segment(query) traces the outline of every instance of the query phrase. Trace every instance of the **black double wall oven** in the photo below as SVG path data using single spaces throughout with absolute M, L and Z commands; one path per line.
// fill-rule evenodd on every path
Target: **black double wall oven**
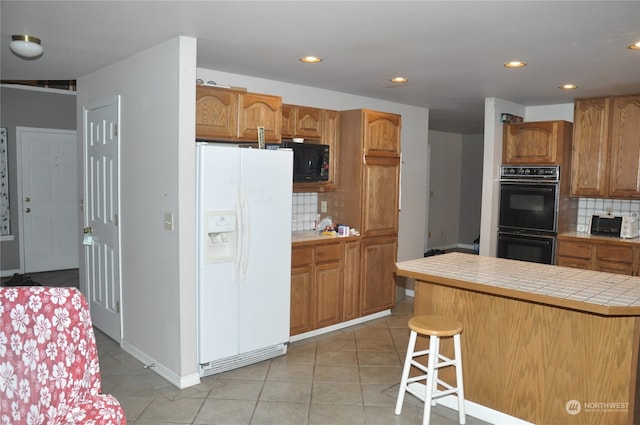
M 556 165 L 543 166 L 527 165 L 522 166 L 502 165 L 500 172 L 500 196 L 498 228 L 498 257 L 548 264 L 554 264 L 555 260 L 556 241 L 558 222 L 560 175 L 560 167 Z

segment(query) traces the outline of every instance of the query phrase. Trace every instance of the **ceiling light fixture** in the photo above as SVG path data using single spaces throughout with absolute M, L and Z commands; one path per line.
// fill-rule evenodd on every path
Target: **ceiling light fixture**
M 396 83 L 404 83 L 408 82 L 408 78 L 400 76 L 398 76 L 390 79 L 391 82 Z
M 527 65 L 526 62 L 518 61 L 509 61 L 511 62 L 504 63 L 504 67 L 509 68 L 519 68 L 523 67 Z
M 305 56 L 300 58 L 300 61 L 306 63 L 318 63 L 322 61 L 323 60 L 319 57 L 315 56 Z
M 560 86 L 558 87 L 564 90 L 572 90 L 578 88 L 578 86 L 574 84 L 570 83 L 568 83 Z
M 10 48 L 12 52 L 21 57 L 26 58 L 34 58 L 38 57 L 43 54 L 43 49 L 41 45 L 41 41 L 39 38 L 27 35 L 12 35 L 12 40 L 10 44 Z
M 638 41 L 628 46 L 629 49 L 638 50 L 640 50 L 640 41 Z

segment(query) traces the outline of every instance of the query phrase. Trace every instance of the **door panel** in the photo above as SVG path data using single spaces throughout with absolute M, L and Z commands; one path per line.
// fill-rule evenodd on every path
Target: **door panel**
M 94 325 L 119 343 L 121 339 L 120 239 L 118 218 L 119 214 L 119 97 L 108 101 L 88 107 L 84 106 L 83 128 L 84 132 L 84 195 L 85 199 L 84 218 L 85 231 L 88 229 L 93 241 L 85 243 L 85 273 L 90 307 Z
M 36 272 L 77 268 L 79 263 L 78 234 L 77 163 L 77 137 L 75 131 L 51 129 L 17 127 L 17 143 L 20 148 L 18 152 L 20 168 L 19 196 L 21 201 L 21 221 L 22 267 L 25 272 Z

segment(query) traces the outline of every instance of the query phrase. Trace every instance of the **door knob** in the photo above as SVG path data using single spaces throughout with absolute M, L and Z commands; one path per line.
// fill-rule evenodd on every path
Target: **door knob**
M 30 202 L 30 198 L 29 197 L 25 197 L 24 201 L 26 202 Z
M 30 208 L 25 208 L 24 212 L 25 210 L 25 213 L 29 213 L 30 212 Z
M 84 227 L 83 232 L 84 233 L 83 240 L 83 245 L 88 246 L 92 246 L 94 241 L 93 240 L 93 229 L 90 227 Z

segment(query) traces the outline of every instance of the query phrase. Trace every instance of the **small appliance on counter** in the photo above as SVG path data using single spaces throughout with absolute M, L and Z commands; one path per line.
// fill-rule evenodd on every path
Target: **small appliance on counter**
M 626 216 L 622 218 L 620 237 L 627 239 L 636 238 L 640 236 L 640 228 L 638 218 L 634 216 Z
M 591 219 L 590 234 L 600 236 L 620 237 L 621 228 L 622 224 L 622 216 L 604 215 L 593 215 Z
M 590 235 L 607 236 L 629 239 L 632 238 L 637 238 L 640 234 L 638 218 L 634 216 L 624 216 L 602 215 L 593 215 L 591 219 Z

